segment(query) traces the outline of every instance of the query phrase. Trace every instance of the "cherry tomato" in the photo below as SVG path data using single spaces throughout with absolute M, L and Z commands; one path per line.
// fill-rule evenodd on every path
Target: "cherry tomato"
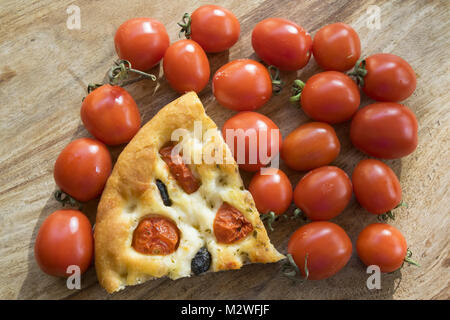
M 113 86 L 106 84 L 88 94 L 83 101 L 81 109 L 81 118 L 84 125 L 89 132 L 97 139 L 108 145 L 118 145 L 129 142 L 139 130 L 141 123 L 141 119 L 137 105 L 131 96 L 126 90 L 119 86 Z
M 170 46 L 165 53 L 163 61 L 164 74 L 171 87 L 180 93 L 184 93 L 190 91 L 200 92 L 208 84 L 210 73 L 210 68 L 208 59 L 204 51 L 195 41 L 189 40 L 179 40 Z
M 417 120 L 413 112 L 405 106 L 395 103 L 374 103 L 363 108 L 358 111 L 353 118 L 351 123 L 350 136 L 353 145 L 365 153 L 371 156 L 386 159 L 393 159 L 403 157 L 411 153 L 416 149 L 418 142 L 418 125 Z
M 288 253 L 291 254 L 302 275 L 305 276 L 305 259 L 309 274 L 308 279 L 313 280 L 317 280 L 329 278 L 338 272 L 346 265 L 350 258 L 352 253 L 352 244 L 350 239 L 344 230 L 336 224 L 330 222 L 322 221 L 320 222 L 314 222 L 304 225 L 295 231 L 291 237 L 288 244 Z
M 86 216 L 81 212 L 77 210 L 57 210 L 50 215 L 45 219 L 38 232 L 35 243 L 34 252 L 36 260 L 42 271 L 50 275 L 64 277 L 70 276 L 72 272 L 67 273 L 67 268 L 72 265 L 79 266 L 81 274 L 85 272 L 92 263 L 94 242 L 92 232 L 92 227 Z
M 228 204 L 229 203 L 224 202 L 221 206 L 216 214 L 213 224 L 214 233 L 218 243 L 223 243 L 228 244 L 236 242 L 246 237 L 253 229 L 252 225 L 239 210 Z
M 226 121 L 222 129 L 222 134 L 226 142 L 230 147 L 237 162 L 240 168 L 247 171 L 256 171 L 269 164 L 270 160 L 278 154 L 282 143 L 282 137 L 278 127 L 274 122 L 264 115 L 254 112 L 240 112 Z
M 294 201 L 298 208 L 312 221 L 325 220 L 329 220 L 340 214 L 347 207 L 352 195 L 352 184 L 346 173 L 342 170 L 333 166 L 325 166 L 313 170 L 308 173 L 300 180 L 295 189 L 294 194 Z
M 355 30 L 350 26 L 344 23 L 334 23 L 325 26 L 318 30 L 313 40 L 312 49 L 314 58 L 319 66 L 324 69 L 344 72 L 354 67 L 361 54 L 361 45 L 359 37 Z
M 367 73 L 363 78 L 363 84 L 362 88 L 368 97 L 378 101 L 398 102 L 406 99 L 415 91 L 416 85 L 416 76 L 414 71 L 410 65 L 403 59 L 393 54 L 382 53 L 370 56 L 365 59 L 365 69 Z M 362 65 L 359 69 L 364 69 Z
M 191 31 L 190 38 L 195 41 L 207 52 L 219 52 L 227 50 L 235 44 L 238 40 L 240 32 L 240 25 L 235 15 L 230 11 L 220 6 L 214 5 L 205 5 L 196 9 L 191 16 Z
M 62 150 L 57 159 L 54 166 L 54 180 L 61 190 L 78 200 L 84 202 L 95 198 L 100 195 L 110 174 L 112 166 L 111 158 L 108 150 L 104 144 L 93 139 L 87 138 L 81 138 L 71 142 Z
M 258 56 L 269 65 L 273 65 L 282 70 L 289 71 L 297 70 L 303 68 L 308 62 L 311 56 L 312 42 L 310 35 L 300 26 L 293 22 L 285 19 L 277 18 L 268 18 L 258 23 L 253 30 L 252 35 L 252 46 Z
M 399 230 L 389 224 L 381 223 L 375 223 L 369 225 L 362 230 L 358 237 L 356 244 L 357 253 L 362 262 L 367 266 L 376 265 L 380 267 L 381 272 L 392 272 L 400 268 L 404 262 L 407 255 L 407 243 L 404 237 Z
M 194 175 L 190 169 L 189 166 L 184 163 L 181 155 L 172 156 L 173 146 L 163 147 L 159 152 L 161 157 L 168 167 L 170 172 L 177 182 L 180 187 L 187 193 L 189 194 L 193 193 L 198 190 L 200 186 L 200 182 Z
M 264 175 L 259 172 L 257 172 L 250 181 L 249 190 L 252 195 L 256 205 L 256 207 L 260 213 L 265 214 L 273 212 L 277 215 L 283 214 L 289 207 L 292 201 L 292 194 L 293 196 L 292 186 L 286 174 L 280 170 L 275 168 L 268 168 Z
M 133 68 L 144 71 L 148 70 L 157 64 L 163 58 L 164 54 L 170 43 L 168 34 L 163 24 L 156 19 L 148 18 L 135 18 L 126 21 L 117 29 L 114 40 L 116 52 L 121 59 L 128 60 Z
M 349 120 L 359 107 L 360 101 L 360 95 L 358 87 L 354 81 L 349 77 L 342 73 L 334 71 L 327 71 L 315 75 L 308 79 L 301 91 L 300 100 L 303 111 L 312 119 L 333 124 L 343 122 Z
M 213 93 L 219 104 L 227 108 L 238 111 L 249 111 L 257 109 L 267 102 L 272 97 L 272 81 L 268 70 L 261 64 L 255 61 L 248 59 L 238 59 L 230 62 L 218 69 L 213 78 L 212 87 Z
M 288 166 L 295 170 L 305 171 L 323 166 L 332 162 L 338 155 L 340 151 L 340 143 L 333 128 L 329 124 L 318 122 L 311 122 L 300 126 L 289 134 L 285 139 L 281 151 L 281 157 Z
M 167 255 L 172 253 L 177 249 L 179 242 L 179 230 L 175 223 L 166 218 L 158 216 L 152 216 L 142 219 L 133 234 L 132 246 L 135 250 L 141 253 L 151 255 Z
M 366 159 L 359 162 L 355 168 L 352 177 L 353 186 L 356 198 L 362 207 L 374 214 L 383 214 L 395 208 L 402 201 L 402 192 L 399 180 L 393 171 L 385 164 L 379 160 L 371 159 Z

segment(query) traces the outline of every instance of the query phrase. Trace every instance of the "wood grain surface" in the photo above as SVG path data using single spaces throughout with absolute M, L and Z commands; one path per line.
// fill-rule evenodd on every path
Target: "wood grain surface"
M 178 39 L 177 21 L 186 12 L 191 12 L 206 1 L 136 1 L 96 1 L 2 0 L 0 6 L 0 111 L 0 299 L 15 299 L 283 299 L 450 299 L 449 210 L 449 146 L 449 99 L 450 1 L 305 1 L 233 0 L 220 2 L 235 13 L 241 24 L 241 34 L 239 42 L 227 52 L 209 55 L 212 73 L 229 60 L 248 57 L 256 59 L 251 46 L 251 30 L 258 21 L 273 16 L 288 18 L 303 26 L 313 35 L 323 25 L 340 21 L 352 25 L 360 35 L 364 55 L 388 51 L 404 58 L 415 68 L 418 79 L 417 90 L 404 103 L 414 111 L 419 121 L 419 147 L 408 157 L 387 162 L 399 176 L 403 188 L 404 200 L 410 207 L 398 209 L 397 219 L 393 224 L 405 234 L 409 246 L 422 267 L 407 266 L 392 274 L 382 275 L 381 290 L 367 290 L 365 268 L 354 253 L 348 265 L 337 275 L 327 280 L 306 282 L 302 285 L 293 284 L 280 274 L 280 264 L 246 266 L 242 269 L 177 280 L 159 279 L 109 295 L 99 286 L 93 267 L 83 276 L 81 290 L 68 290 L 65 281 L 42 273 L 35 262 L 33 251 L 36 234 L 44 219 L 60 206 L 51 195 L 56 189 L 52 174 L 54 161 L 65 145 L 76 138 L 89 136 L 79 117 L 80 106 L 88 83 L 101 81 L 106 71 L 116 58 L 113 42 L 114 31 L 124 21 L 135 16 L 151 16 L 165 23 L 172 42 Z M 156 84 L 147 80 L 128 88 L 139 107 L 145 123 L 163 106 L 178 96 L 168 85 L 158 67 L 153 72 L 160 75 Z M 270 117 L 280 126 L 283 136 L 308 120 L 302 110 L 288 102 L 290 88 L 285 88 L 281 95 L 274 97 L 258 111 Z M 346 229 L 354 244 L 358 234 L 365 225 L 376 221 L 376 217 L 363 210 L 353 198 L 348 208 L 338 217 L 332 220 Z M 352 147 L 349 138 L 349 123 L 334 126 L 342 143 L 342 152 L 334 163 L 351 175 L 356 163 L 365 156 Z M 220 106 L 213 98 L 210 85 L 199 95 L 208 113 L 220 127 L 233 113 Z M 301 223 L 294 221 L 279 221 L 269 236 L 277 248 L 284 253 L 290 235 Z M 305 80 L 321 70 L 312 59 L 302 71 L 281 74 L 288 85 L 297 77 Z M 69 30 L 66 26 L 67 8 L 71 3 L 81 8 L 81 30 Z M 380 14 L 380 29 L 370 28 L 370 5 L 378 6 Z M 85 213 L 95 222 L 96 200 L 87 205 Z M 282 165 L 295 185 L 304 173 L 295 172 Z M 110 148 L 115 160 L 122 148 Z M 251 175 L 242 173 L 247 186 Z M 362 107 L 372 101 L 363 96 Z

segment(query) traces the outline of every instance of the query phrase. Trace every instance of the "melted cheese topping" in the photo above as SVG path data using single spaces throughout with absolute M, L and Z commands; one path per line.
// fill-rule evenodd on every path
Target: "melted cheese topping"
M 237 202 L 242 203 L 242 199 L 251 197 L 250 193 L 244 189 L 243 184 L 238 172 L 231 177 L 224 175 L 218 164 L 189 164 L 190 169 L 201 181 L 201 187 L 195 192 L 189 195 L 183 191 L 169 171 L 164 161 L 159 157 L 154 170 L 154 179 L 159 179 L 165 184 L 172 203 L 170 207 L 164 205 L 154 180 L 149 182 L 151 186 L 147 192 L 152 193 L 153 199 L 161 199 L 157 201 L 136 201 L 136 206 L 125 209 L 124 213 L 132 225 L 132 230 L 136 228 L 142 218 L 149 214 L 156 214 L 167 217 L 175 222 L 180 231 L 180 240 L 179 247 L 171 254 L 163 256 L 151 255 L 145 255 L 134 250 L 131 245 L 132 239 L 132 231 L 128 241 L 129 246 L 127 254 L 131 257 L 138 257 L 155 261 L 161 266 L 160 274 L 164 275 L 167 271 L 169 278 L 175 279 L 191 275 L 191 261 L 200 249 L 205 245 L 212 256 L 212 266 L 219 263 L 220 254 L 226 251 L 236 257 L 236 269 L 246 262 L 245 247 L 246 241 L 252 234 L 234 244 L 223 244 L 217 243 L 213 229 L 213 223 L 217 211 L 225 200 L 232 205 Z M 193 132 L 187 133 L 183 138 L 184 147 L 183 152 L 188 151 L 191 155 L 191 163 L 194 163 L 194 157 L 218 148 L 223 148 L 225 154 L 222 159 L 233 156 L 222 138 L 220 133 L 217 129 L 217 134 L 210 136 L 204 143 L 196 138 Z M 126 283 L 132 283 L 136 278 L 140 282 L 147 280 L 145 265 L 141 264 L 138 274 L 128 274 L 129 279 Z

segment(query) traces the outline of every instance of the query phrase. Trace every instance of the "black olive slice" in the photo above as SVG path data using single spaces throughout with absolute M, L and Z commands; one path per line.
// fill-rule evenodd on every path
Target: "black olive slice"
M 211 255 L 207 249 L 206 247 L 202 247 L 196 254 L 192 260 L 191 263 L 191 268 L 192 272 L 196 275 L 198 275 L 205 272 L 209 270 L 211 263 Z
M 156 184 L 160 193 L 162 199 L 165 206 L 171 206 L 172 204 L 172 202 L 170 198 L 169 197 L 166 186 L 161 180 L 157 179 L 156 180 Z

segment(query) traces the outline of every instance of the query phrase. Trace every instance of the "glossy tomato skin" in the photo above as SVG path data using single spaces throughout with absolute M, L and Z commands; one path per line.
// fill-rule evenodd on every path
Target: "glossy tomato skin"
M 118 145 L 129 142 L 139 130 L 141 123 L 141 119 L 138 108 L 134 100 L 126 90 L 119 86 L 113 86 L 106 84 L 88 94 L 83 101 L 80 113 L 82 121 L 87 130 L 97 139 L 108 145 Z
M 258 109 L 268 101 L 272 95 L 272 81 L 268 70 L 261 64 L 253 60 L 247 59 L 238 59 L 230 62 L 218 69 L 213 78 L 212 83 L 212 90 L 215 97 L 221 105 L 232 110 L 239 111 L 252 111 Z
M 164 54 L 170 43 L 168 34 L 163 24 L 157 20 L 150 18 L 134 18 L 124 22 L 117 30 L 114 39 L 116 51 L 120 59 L 128 60 L 133 68 L 144 71 L 148 70 L 157 64 L 163 58 Z
M 310 220 L 314 221 L 329 220 L 337 216 L 347 207 L 352 195 L 352 184 L 346 173 L 342 170 L 333 166 L 325 166 L 313 170 L 308 173 L 300 180 L 295 189 L 294 194 L 294 201 L 296 205 Z
M 311 122 L 300 126 L 293 131 L 284 139 L 281 151 L 281 157 L 286 164 L 292 169 L 302 171 L 310 170 L 316 168 L 329 164 L 337 157 L 340 151 L 340 143 L 333 128 L 328 124 L 320 122 Z
M 318 30 L 314 37 L 312 47 L 314 58 L 320 67 L 325 70 L 331 70 L 344 72 L 354 67 L 361 54 L 361 45 L 359 37 L 355 30 L 350 26 L 344 23 L 334 23 L 325 26 Z
M 379 158 L 390 159 L 401 158 L 411 153 L 416 149 L 418 142 L 418 125 L 417 120 L 413 112 L 405 106 L 395 103 L 374 103 L 359 110 L 352 119 L 350 131 L 350 137 L 353 145 L 368 155 Z
M 132 246 L 137 252 L 148 255 L 167 255 L 173 253 L 177 248 L 179 244 L 180 232 L 175 223 L 169 219 L 159 216 L 150 216 L 143 218 L 133 232 Z
M 381 223 L 375 223 L 369 225 L 362 230 L 358 237 L 356 244 L 357 253 L 362 262 L 367 266 L 376 265 L 380 267 L 381 272 L 393 272 L 401 267 L 407 254 L 407 243 L 404 237 L 399 230 L 389 224 Z
M 416 86 L 416 76 L 414 71 L 410 65 L 403 59 L 395 55 L 386 53 L 371 55 L 365 59 L 367 73 L 364 79 L 363 91 L 371 98 L 378 101 L 397 102 L 407 99 L 415 90 Z
M 352 177 L 353 186 L 356 198 L 362 207 L 374 214 L 383 214 L 395 208 L 402 201 L 402 192 L 400 183 L 397 177 L 390 167 L 378 160 L 372 159 L 366 159 L 359 162 L 355 168 Z
M 288 178 L 284 172 L 275 168 L 267 168 L 266 174 L 261 174 L 261 172 L 257 172 L 250 181 L 249 190 L 252 195 L 256 205 L 256 207 L 261 214 L 266 214 L 271 211 L 278 215 L 283 214 L 289 207 L 292 201 L 293 192 L 292 190 L 292 186 Z
M 301 94 L 301 106 L 304 112 L 312 119 L 333 124 L 343 122 L 349 120 L 358 109 L 360 102 L 360 95 L 358 87 L 354 81 L 346 75 L 342 73 L 334 71 L 329 71 L 320 73 L 314 75 L 306 82 Z
M 67 267 L 71 265 L 76 265 L 80 268 L 80 272 L 83 273 L 88 269 L 92 261 L 94 244 L 92 232 L 92 227 L 89 221 L 83 213 L 77 210 L 57 210 L 45 219 L 38 232 L 35 243 L 34 252 L 36 260 L 42 271 L 50 275 L 62 277 L 70 276 L 72 273 L 67 274 Z
M 308 280 L 319 280 L 328 278 L 332 276 L 342 269 L 350 259 L 352 252 L 352 244 L 350 239 L 344 230 L 336 224 L 326 221 L 310 222 L 296 230 L 291 237 L 288 244 L 288 253 L 291 254 L 296 264 L 299 268 L 303 276 L 305 276 L 305 258 L 307 253 L 307 266 L 309 273 Z
M 232 12 L 220 6 L 214 5 L 205 5 L 196 9 L 191 16 L 191 39 L 195 41 L 207 52 L 212 53 L 224 51 L 230 48 L 238 41 L 240 32 L 240 25 L 238 20 Z
M 78 200 L 84 202 L 95 198 L 100 195 L 109 176 L 111 171 L 112 165 L 110 154 L 108 150 L 104 144 L 96 140 L 88 138 L 81 138 L 71 142 L 62 150 L 57 159 L 54 166 L 54 180 L 61 190 Z
M 226 202 L 224 202 L 216 213 L 213 223 L 213 231 L 216 239 L 218 243 L 226 244 L 230 244 L 238 241 L 248 236 L 253 230 L 253 226 L 251 222 L 236 208 L 232 206 Z
M 179 93 L 184 93 L 190 91 L 194 91 L 198 93 L 203 90 L 208 83 L 210 74 L 210 68 L 208 59 L 202 47 L 194 41 L 190 40 L 179 40 L 171 45 L 166 51 L 163 61 L 164 74 L 171 87 Z
M 311 56 L 312 42 L 311 37 L 302 27 L 291 21 L 279 18 L 268 18 L 258 23 L 253 30 L 252 35 L 252 46 L 258 56 L 269 65 L 273 65 L 281 70 L 290 71 L 301 69 L 307 64 Z
M 282 138 L 281 133 L 277 125 L 267 117 L 256 112 L 240 112 L 226 121 L 222 129 L 222 134 L 226 142 L 230 147 L 237 162 L 240 168 L 246 171 L 254 172 L 267 165 L 271 161 L 265 162 L 269 159 L 261 159 L 259 146 L 265 147 L 267 152 L 261 152 L 270 159 L 278 155 L 280 149 L 282 144 Z M 275 139 L 278 134 L 278 140 L 272 139 L 272 131 Z M 262 132 L 266 132 L 265 136 Z M 249 133 L 246 136 L 245 132 Z M 265 140 L 260 140 L 260 138 Z

